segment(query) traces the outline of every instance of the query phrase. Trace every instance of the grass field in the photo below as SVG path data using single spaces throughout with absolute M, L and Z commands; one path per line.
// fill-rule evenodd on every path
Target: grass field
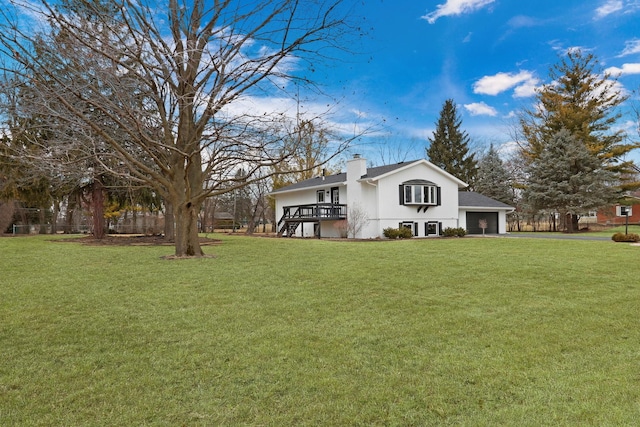
M 173 251 L 170 247 L 136 246 L 129 247 L 89 246 L 37 237 L 0 238 L 0 426 L 324 426 L 636 426 L 640 421 L 640 247 L 605 241 L 566 241 L 535 239 L 476 238 L 362 242 L 257 238 L 217 235 L 222 244 L 204 248 L 216 258 L 180 260 L 160 259 Z
M 604 230 L 590 232 L 587 234 L 592 235 L 605 236 L 609 237 L 616 233 L 623 233 L 628 232 L 629 234 L 633 233 L 640 234 L 640 226 L 636 225 L 628 225 L 626 228 L 623 224 L 622 226 L 618 226 Z
M 608 237 L 612 237 L 616 233 L 625 233 L 625 231 L 631 234 L 631 233 L 640 234 L 640 225 L 628 225 L 626 228 L 624 224 L 620 226 L 612 227 L 601 228 L 603 229 L 596 228 L 589 231 L 581 231 L 577 233 L 573 233 L 573 235 L 578 236 L 589 236 Z M 526 231 L 522 232 L 514 232 L 510 234 L 514 234 L 525 235 L 530 234 L 563 234 L 570 235 L 570 234 L 562 232 L 537 231 L 537 232 Z

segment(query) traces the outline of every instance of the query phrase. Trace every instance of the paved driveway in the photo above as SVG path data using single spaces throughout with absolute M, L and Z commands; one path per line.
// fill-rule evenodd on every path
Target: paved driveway
M 597 236 L 585 234 L 578 233 L 574 234 L 564 234 L 541 232 L 532 232 L 530 233 L 524 233 L 510 234 L 500 235 L 509 238 L 535 238 L 548 239 L 571 240 L 590 240 L 609 241 L 613 242 L 612 237 L 601 236 Z

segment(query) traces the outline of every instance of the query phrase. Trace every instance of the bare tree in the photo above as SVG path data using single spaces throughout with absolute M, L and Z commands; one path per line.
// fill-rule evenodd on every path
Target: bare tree
M 24 16 L 35 17 L 48 26 L 38 33 L 32 32 L 36 25 L 26 26 L 5 14 L 0 34 L 0 53 L 13 58 L 4 68 L 33 87 L 30 98 L 22 100 L 25 111 L 30 106 L 66 125 L 70 132 L 58 142 L 68 145 L 80 135 L 84 145 L 101 152 L 95 158 L 107 172 L 151 187 L 160 194 L 173 212 L 175 220 L 175 255 L 180 256 L 203 256 L 198 239 L 197 217 L 204 198 L 230 191 L 260 179 L 255 171 L 287 161 L 299 147 L 282 145 L 282 124 L 287 121 L 286 114 L 245 107 L 244 101 L 256 96 L 283 94 L 290 82 L 309 83 L 300 68 L 306 59 L 310 68 L 341 41 L 351 28 L 347 23 L 342 0 L 319 2 L 308 0 L 277 0 L 265 2 L 178 0 L 160 2 L 124 0 L 90 2 L 71 0 L 65 2 L 12 0 L 12 4 Z M 331 135 L 333 152 L 339 154 L 356 135 L 343 136 Z M 235 179 L 239 167 L 247 172 L 242 180 Z
M 347 228 L 346 226 L 347 235 L 352 238 L 356 238 L 356 237 L 367 223 L 369 219 L 368 215 L 365 209 L 360 205 L 356 203 L 356 204 L 350 207 L 348 212 L 347 219 Z
M 298 113 L 296 117 L 296 122 L 288 126 L 283 127 L 283 151 L 291 151 L 288 161 L 274 165 L 274 169 L 279 173 L 274 177 L 273 190 L 278 189 L 290 184 L 321 175 L 328 159 L 334 157 L 331 151 L 329 136 L 331 132 L 318 120 L 304 118 Z
M 413 137 L 408 140 L 390 138 L 387 134 L 378 138 L 373 144 L 372 155 L 376 157 L 380 163 L 378 166 L 418 159 L 424 157 L 424 143 L 415 137 Z M 373 164 L 378 163 L 373 160 Z
M 267 218 L 271 219 L 270 212 L 270 204 L 267 196 L 272 187 L 272 181 L 269 177 L 255 182 L 248 186 L 247 187 L 249 198 L 250 208 L 247 217 L 247 225 L 246 234 L 253 234 L 260 223 L 263 225 L 263 232 L 266 228 L 266 222 Z M 268 175 L 269 171 L 264 168 L 257 173 L 264 175 Z

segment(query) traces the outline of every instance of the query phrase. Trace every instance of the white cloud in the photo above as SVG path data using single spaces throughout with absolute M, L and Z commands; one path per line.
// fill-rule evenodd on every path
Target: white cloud
M 513 98 L 524 98 L 531 97 L 536 95 L 536 90 L 539 86 L 540 80 L 533 78 L 526 81 L 522 84 L 516 87 L 514 90 Z
M 357 108 L 338 108 L 320 100 L 298 104 L 295 99 L 284 97 L 265 97 L 245 95 L 228 104 L 223 108 L 222 113 L 231 117 L 263 117 L 265 122 L 274 123 L 281 119 L 285 123 L 295 121 L 298 114 L 305 119 L 320 123 L 325 127 L 342 136 L 349 136 L 360 133 L 371 135 L 379 125 L 375 117 L 369 118 L 367 113 Z
M 625 42 L 625 47 L 618 57 L 623 57 L 629 55 L 640 53 L 640 39 L 634 39 Z
M 513 29 L 525 28 L 538 26 L 543 23 L 538 19 L 523 15 L 519 15 L 512 18 L 508 21 L 507 25 Z
M 421 17 L 421 19 L 425 19 L 431 24 L 435 23 L 438 18 L 446 16 L 458 15 L 475 11 L 494 2 L 496 0 L 447 0 L 446 3 L 437 5 L 436 10 Z
M 499 115 L 496 109 L 490 106 L 483 102 L 478 103 L 464 104 L 464 108 L 473 116 L 482 115 L 487 115 L 493 117 Z
M 597 8 L 595 12 L 596 14 L 596 19 L 602 18 L 614 13 L 623 9 L 624 5 L 622 0 L 607 0 L 603 5 Z
M 358 118 L 361 119 L 365 119 L 369 117 L 369 113 L 366 112 L 359 109 L 352 108 L 350 111 L 352 113 Z
M 621 131 L 628 134 L 635 134 L 638 128 L 638 123 L 634 121 L 630 120 L 621 123 L 620 122 L 613 126 L 612 126 L 611 130 L 614 132 Z
M 502 160 L 507 160 L 513 155 L 518 152 L 520 147 L 517 142 L 513 141 L 507 141 L 501 145 L 496 148 L 496 150 L 500 156 Z
M 14 19 L 17 17 L 20 18 L 16 21 L 22 29 L 27 29 L 31 31 L 40 31 L 47 32 L 51 29 L 49 17 L 50 15 L 46 8 L 36 1 L 27 0 L 18 2 L 14 1 L 0 1 L 0 7 L 3 11 L 3 20 L 10 16 Z
M 496 95 L 515 87 L 514 97 L 526 97 L 534 94 L 533 90 L 539 82 L 530 71 L 521 71 L 517 74 L 500 72 L 492 76 L 485 76 L 478 80 L 474 85 L 474 93 L 490 95 Z
M 622 68 L 614 67 L 607 68 L 605 71 L 613 76 L 629 75 L 634 74 L 640 74 L 640 63 L 626 63 L 622 65 Z

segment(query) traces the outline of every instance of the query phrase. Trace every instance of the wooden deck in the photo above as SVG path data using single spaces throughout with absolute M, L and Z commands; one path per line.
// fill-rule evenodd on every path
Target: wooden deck
M 314 204 L 310 204 L 290 206 L 283 207 L 283 214 L 278 223 L 278 236 L 285 236 L 289 237 L 294 235 L 299 225 L 310 222 L 315 223 L 327 220 L 343 220 L 347 218 L 347 205 L 343 204 L 319 203 Z

